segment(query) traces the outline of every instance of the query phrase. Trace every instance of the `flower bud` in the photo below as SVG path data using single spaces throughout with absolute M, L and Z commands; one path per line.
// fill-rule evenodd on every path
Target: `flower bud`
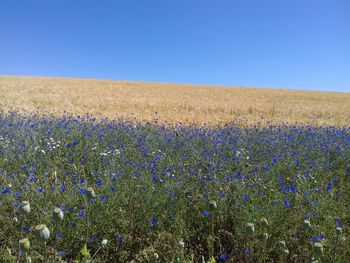
M 263 227 L 267 228 L 268 226 L 268 222 L 266 218 L 261 218 L 260 222 L 261 222 L 262 227 Z
M 323 244 L 318 242 L 314 244 L 313 251 L 316 258 L 320 258 L 324 253 L 324 251 Z
M 40 224 L 35 227 L 35 236 L 37 240 L 41 242 L 45 242 L 49 239 L 50 235 L 50 232 L 48 228 L 44 224 Z
M 30 204 L 28 201 L 22 201 L 19 207 L 19 213 L 22 215 L 28 215 L 30 212 L 31 211 Z
M 278 247 L 284 249 L 286 248 L 286 242 L 284 241 L 279 241 L 277 244 Z
M 182 240 L 178 242 L 179 246 L 179 248 L 184 249 L 185 245 L 185 244 Z
M 286 258 L 289 254 L 289 250 L 288 249 L 285 249 L 284 248 L 283 253 Z
M 59 222 L 63 220 L 64 215 L 62 210 L 61 208 L 57 208 L 57 207 L 53 210 L 52 215 L 52 217 L 55 222 Z
M 255 227 L 253 223 L 247 223 L 246 228 L 246 234 L 251 236 L 255 235 Z
M 339 237 L 342 233 L 342 228 L 341 227 L 337 227 L 336 230 L 337 237 L 338 235 Z
M 105 247 L 107 245 L 108 241 L 107 239 L 103 239 L 101 243 L 102 247 Z
M 263 236 L 263 241 L 267 242 L 266 241 L 268 240 L 269 236 L 269 234 L 268 233 L 263 233 L 263 234 L 262 238 Z
M 210 207 L 214 209 L 218 208 L 217 207 L 217 204 L 215 200 L 211 200 L 213 201 L 210 201 Z
M 308 220 L 304 220 L 303 225 L 305 229 L 310 229 L 311 227 L 311 222 Z
M 23 238 L 25 239 L 22 239 L 19 241 L 20 247 L 21 250 L 26 253 L 29 251 L 30 247 L 30 243 L 28 239 L 27 238 Z
M 96 196 L 96 195 L 92 187 L 88 187 L 86 190 L 86 195 L 88 199 L 95 198 Z

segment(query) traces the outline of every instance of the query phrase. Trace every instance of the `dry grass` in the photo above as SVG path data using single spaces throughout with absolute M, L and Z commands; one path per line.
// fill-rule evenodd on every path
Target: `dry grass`
M 110 118 L 125 117 L 140 120 L 150 120 L 157 118 L 161 121 L 190 123 L 189 122 L 217 124 L 240 120 L 246 120 L 251 124 L 272 122 L 279 123 L 286 122 L 304 124 L 346 126 L 350 124 L 350 93 L 338 93 L 273 89 L 244 88 L 240 87 L 205 86 L 173 84 L 102 80 L 61 78 L 24 77 L 0 77 L 0 108 L 7 110 L 17 108 L 34 113 L 38 109 L 58 113 L 66 110 L 78 114 L 90 113 L 95 114 L 101 114 Z

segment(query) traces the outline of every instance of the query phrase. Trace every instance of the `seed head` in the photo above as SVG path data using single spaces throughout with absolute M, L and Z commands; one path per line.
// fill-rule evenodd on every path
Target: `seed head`
M 269 234 L 267 233 L 263 233 L 263 240 L 266 242 L 268 240 L 269 236 Z
M 311 227 L 311 222 L 308 220 L 304 220 L 303 225 L 305 229 L 310 229 Z
M 323 244 L 318 242 L 316 244 L 315 242 L 313 249 L 314 255 L 316 258 L 320 258 L 324 253 L 324 251 Z
M 19 207 L 19 213 L 22 215 L 27 215 L 29 214 L 31 210 L 30 203 L 27 201 L 22 201 Z
M 55 222 L 59 222 L 62 221 L 64 216 L 63 212 L 61 208 L 59 208 L 55 207 L 57 208 L 53 209 L 52 213 L 52 217 Z
M 284 249 L 286 248 L 286 242 L 284 241 L 279 241 L 277 244 L 278 247 Z
M 213 201 L 210 201 L 210 207 L 214 209 L 218 208 L 217 207 L 217 204 L 215 200 L 211 200 Z
M 251 236 L 255 235 L 255 227 L 253 223 L 247 223 L 246 228 L 246 234 Z
M 40 224 L 35 227 L 35 236 L 37 240 L 41 242 L 45 242 L 49 239 L 50 235 L 50 232 L 48 228 L 44 224 Z
M 261 218 L 260 222 L 261 222 L 262 227 L 263 227 L 267 228 L 268 226 L 268 222 L 266 218 Z
M 337 227 L 336 230 L 337 237 L 338 235 L 339 237 L 342 233 L 342 228 L 341 227 Z
M 107 245 L 108 241 L 107 239 L 103 239 L 101 243 L 102 247 L 105 247 Z
M 86 195 L 88 199 L 95 198 L 96 196 L 96 195 L 92 187 L 88 187 L 86 190 Z

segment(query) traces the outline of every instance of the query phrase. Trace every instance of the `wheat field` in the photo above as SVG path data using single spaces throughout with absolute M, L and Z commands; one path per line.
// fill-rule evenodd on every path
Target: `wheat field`
M 27 113 L 38 112 L 47 112 L 57 114 L 61 114 L 66 111 L 76 114 L 82 114 L 89 113 L 114 119 L 122 117 L 139 121 L 147 121 L 156 119 L 160 122 L 181 123 L 187 124 L 192 123 L 213 125 L 231 122 L 243 122 L 251 125 L 273 123 L 305 124 L 320 125 L 348 126 L 350 122 L 350 93 L 303 91 L 280 89 L 271 89 L 239 87 L 192 85 L 163 83 L 104 80 L 70 78 L 28 77 L 0 76 L 0 108 L 6 111 L 11 110 L 17 110 Z

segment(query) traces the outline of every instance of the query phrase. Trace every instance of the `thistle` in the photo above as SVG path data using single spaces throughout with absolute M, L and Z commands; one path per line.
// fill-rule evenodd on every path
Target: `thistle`
M 246 228 L 246 234 L 251 236 L 255 235 L 255 227 L 253 223 L 247 223 Z
M 50 235 L 50 232 L 48 228 L 44 224 L 40 224 L 35 227 L 35 235 L 36 239 L 40 242 L 45 242 L 49 239 Z
M 52 217 L 55 222 L 59 222 L 63 220 L 64 215 L 62 209 L 60 208 L 55 208 L 54 210 L 53 208 Z
M 21 215 L 27 215 L 29 214 L 31 210 L 30 203 L 27 201 L 22 201 L 20 205 L 18 210 Z

